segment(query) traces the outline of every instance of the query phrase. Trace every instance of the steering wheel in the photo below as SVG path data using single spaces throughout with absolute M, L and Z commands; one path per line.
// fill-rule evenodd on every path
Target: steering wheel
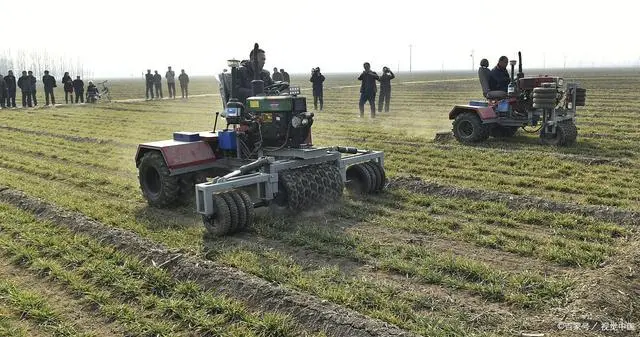
M 289 88 L 289 82 L 278 81 L 268 86 L 264 87 L 264 92 L 270 95 L 278 95 L 285 90 Z

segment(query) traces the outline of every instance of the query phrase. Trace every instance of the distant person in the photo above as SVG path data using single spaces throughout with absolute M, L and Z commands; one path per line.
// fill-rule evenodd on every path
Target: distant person
M 99 97 L 99 93 L 98 89 L 91 80 L 90 80 L 87 87 L 86 94 L 87 98 L 86 99 L 87 103 L 96 103 Z
M 371 70 L 369 62 L 366 62 L 363 64 L 364 70 L 357 79 L 361 81 L 360 94 L 359 106 L 360 114 L 360 118 L 364 117 L 364 106 L 367 101 L 369 102 L 371 110 L 371 117 L 375 119 L 375 114 L 376 110 L 375 105 L 375 98 L 377 90 L 377 86 L 376 81 L 379 80 L 379 75 L 375 72 Z
M 273 84 L 272 78 L 267 70 L 263 69 L 266 59 L 266 54 L 264 50 L 260 49 L 255 50 L 253 48 L 250 53 L 250 57 L 248 61 L 242 63 L 241 67 L 238 70 L 239 76 L 239 80 L 237 84 L 238 101 L 245 104 L 247 98 L 253 96 L 253 89 L 251 83 L 256 75 L 259 79 L 263 81 L 265 87 Z
M 283 69 L 281 67 L 280 71 L 282 76 L 282 81 L 289 83 L 290 83 L 290 78 L 289 73 L 288 73 Z
M 42 79 L 43 84 L 45 93 L 45 97 L 46 105 L 49 106 L 51 99 L 51 104 L 55 106 L 54 88 L 57 87 L 56 80 L 54 76 L 50 75 L 48 70 L 45 70 Z
M 181 73 L 178 78 L 180 85 L 183 100 L 184 99 L 188 99 L 188 94 L 189 76 L 186 74 L 184 69 L 181 69 Z
M 507 92 L 510 81 L 510 77 L 507 70 L 507 66 L 509 61 L 506 56 L 501 56 L 497 64 L 491 71 L 489 81 L 489 87 L 491 91 L 500 91 Z
M 6 95 L 7 97 L 7 86 L 4 80 L 4 77 L 1 73 L 0 76 L 0 108 L 5 108 L 5 104 L 7 100 Z
M 395 78 L 395 76 L 389 67 L 384 66 L 383 70 L 379 80 L 380 84 L 380 94 L 378 104 L 378 112 L 382 112 L 383 106 L 385 112 L 389 112 L 389 108 L 391 92 L 391 80 Z
M 157 70 L 154 70 L 155 74 L 153 76 L 153 83 L 155 88 L 156 98 L 161 99 L 163 98 L 162 87 L 162 83 L 161 85 L 162 80 L 162 76 L 159 74 Z
M 8 70 L 8 74 L 4 77 L 4 81 L 6 85 L 7 92 L 6 99 L 6 107 L 10 108 L 8 107 L 16 108 L 16 102 L 15 102 L 17 86 L 15 77 L 12 70 Z
M 169 66 L 167 71 L 165 75 L 165 77 L 167 81 L 169 98 L 171 98 L 175 99 L 176 92 L 175 81 L 175 72 L 173 71 L 171 66 Z
M 32 86 L 31 81 L 28 75 L 27 76 L 27 71 L 22 71 L 22 76 L 18 79 L 17 84 L 21 90 L 22 96 L 22 104 L 23 108 L 32 107 L 32 92 L 31 94 Z
M 277 67 L 274 67 L 273 69 L 273 73 L 272 78 L 273 82 L 283 81 L 283 75 L 279 72 Z
M 70 75 L 69 76 L 69 72 L 65 72 L 61 81 L 63 85 L 63 89 L 65 94 L 65 103 L 69 105 L 69 96 L 71 100 L 71 103 L 73 103 L 73 81 Z
M 28 71 L 29 81 L 31 85 L 31 91 L 33 103 L 34 106 L 37 106 L 37 99 L 36 95 L 37 91 L 37 80 L 32 71 Z
M 314 99 L 314 110 L 318 110 L 318 100 L 320 104 L 320 111 L 324 110 L 323 109 L 323 83 L 325 80 L 325 76 L 321 72 L 319 67 L 317 67 L 312 69 L 312 73 L 311 75 L 310 82 L 312 82 L 312 91 Z
M 150 69 L 148 69 L 146 75 L 145 73 L 146 93 L 146 98 L 147 100 L 152 99 L 154 98 L 154 94 L 153 90 L 154 80 L 153 74 L 152 74 Z
M 82 103 L 84 103 L 84 83 L 81 79 L 80 76 L 76 76 L 78 77 L 72 82 L 74 91 L 76 96 L 75 103 L 78 103 L 79 100 Z

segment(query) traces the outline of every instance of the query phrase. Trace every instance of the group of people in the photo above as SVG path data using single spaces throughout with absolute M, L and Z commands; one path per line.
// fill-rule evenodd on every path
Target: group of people
M 37 106 L 37 80 L 32 71 L 22 71 L 22 75 L 17 80 L 12 70 L 9 70 L 6 76 L 0 75 L 0 108 L 16 108 L 16 98 L 17 90 L 20 89 L 22 96 L 22 107 L 24 108 Z M 84 102 L 84 83 L 79 76 L 73 81 L 67 71 L 61 80 L 64 87 L 66 105 L 73 102 L 73 95 L 76 95 L 75 103 Z M 54 87 L 57 87 L 57 82 L 54 76 L 46 69 L 42 78 L 42 82 L 44 89 L 46 105 L 55 105 Z M 98 95 L 98 89 L 90 80 L 87 88 L 87 97 L 93 97 Z
M 358 78 L 361 82 L 359 103 L 360 117 L 364 117 L 364 106 L 366 102 L 369 102 L 371 109 L 371 117 L 375 118 L 376 109 L 375 98 L 377 94 L 377 81 L 380 82 L 380 94 L 378 104 L 378 112 L 389 112 L 390 107 L 391 87 L 391 81 L 395 76 L 391 69 L 385 66 L 382 71 L 382 75 L 378 75 L 376 72 L 372 71 L 369 63 L 365 61 L 363 71 Z M 278 81 L 290 82 L 288 73 L 283 69 L 273 68 L 274 72 L 272 76 L 267 70 L 263 69 L 266 61 L 266 55 L 265 51 L 260 49 L 250 51 L 249 60 L 241 63 L 241 67 L 238 69 L 239 75 L 239 80 L 236 86 L 239 102 L 244 102 L 247 98 L 253 94 L 251 82 L 254 78 L 255 71 L 259 73 L 257 77 L 264 82 L 264 86 L 268 86 Z M 310 80 L 312 83 L 312 88 L 314 100 L 314 109 L 318 111 L 318 102 L 320 110 L 323 110 L 323 84 L 326 78 L 321 72 L 319 66 L 312 69 Z
M 153 75 L 149 68 L 145 76 L 146 89 L 145 94 L 147 100 L 158 99 L 163 99 L 162 84 L 162 77 L 156 69 Z M 165 78 L 167 82 L 169 97 L 175 99 L 176 95 L 175 77 L 175 73 L 169 65 L 168 69 L 165 74 Z M 183 100 L 188 98 L 188 91 L 189 77 L 183 68 L 178 76 Z M 154 88 L 155 90 L 155 97 L 154 94 Z

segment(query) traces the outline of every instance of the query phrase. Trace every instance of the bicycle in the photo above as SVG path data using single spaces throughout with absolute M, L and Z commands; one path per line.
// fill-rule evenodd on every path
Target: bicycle
M 110 102 L 111 100 L 110 94 L 110 90 L 108 86 L 105 84 L 109 81 L 107 80 L 104 81 L 99 83 L 98 82 L 99 90 L 99 95 L 100 99 L 107 101 L 105 102 Z

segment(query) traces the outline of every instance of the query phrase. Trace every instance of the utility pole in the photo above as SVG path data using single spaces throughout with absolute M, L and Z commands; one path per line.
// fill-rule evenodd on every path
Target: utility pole
M 409 71 L 411 74 L 412 70 L 412 44 L 410 44 L 409 47 L 409 52 L 410 50 L 409 57 Z
M 470 56 L 472 61 L 472 65 L 471 70 L 473 71 L 475 68 L 474 51 L 472 48 Z
M 566 59 L 567 59 L 566 55 L 564 55 L 564 70 L 566 70 Z

